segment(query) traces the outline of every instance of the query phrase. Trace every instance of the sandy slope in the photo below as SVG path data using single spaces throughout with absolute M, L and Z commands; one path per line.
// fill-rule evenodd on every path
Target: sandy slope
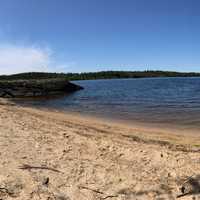
M 109 124 L 74 116 L 67 115 L 27 108 L 18 107 L 1 101 L 0 112 L 0 199 L 18 199 L 22 200 L 35 199 L 49 200 L 53 199 L 64 200 L 77 200 L 110 199 L 114 200 L 155 199 L 159 200 L 168 199 L 176 199 L 177 195 L 181 194 L 179 189 L 187 177 L 194 175 L 185 186 L 185 192 L 190 192 L 193 194 L 180 197 L 180 199 L 198 199 L 200 165 L 199 138 L 189 138 L 172 135 L 148 132 L 137 129 Z M 21 169 L 26 164 L 37 168 L 29 169 Z

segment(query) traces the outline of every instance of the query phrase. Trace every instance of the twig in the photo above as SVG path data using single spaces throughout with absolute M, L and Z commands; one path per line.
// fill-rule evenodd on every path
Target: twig
M 182 185 L 185 185 L 188 181 L 189 183 L 189 180 L 196 174 L 194 174 L 188 177 L 187 178 L 183 183 Z
M 90 188 L 83 186 L 79 186 L 80 189 L 84 189 L 92 191 L 99 194 L 104 194 L 104 193 L 98 190 Z
M 179 198 L 189 195 L 193 194 L 190 192 L 186 193 L 178 195 L 177 194 L 177 198 Z
M 18 168 L 24 170 L 35 169 L 39 169 L 48 170 L 60 173 L 62 172 L 53 168 L 42 166 L 33 166 L 26 164 L 25 164 L 20 167 Z
M 79 186 L 80 189 L 84 189 L 89 190 L 96 193 L 104 195 L 106 195 L 106 194 L 96 189 L 94 189 L 87 187 L 83 186 Z M 102 197 L 99 199 L 104 200 L 109 198 L 113 198 L 118 196 L 116 195 L 109 195 L 105 197 Z
M 100 199 L 104 200 L 110 198 L 119 197 L 116 195 L 109 195 L 103 198 Z

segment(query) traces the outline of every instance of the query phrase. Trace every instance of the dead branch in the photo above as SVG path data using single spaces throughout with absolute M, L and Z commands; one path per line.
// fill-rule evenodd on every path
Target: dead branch
M 57 170 L 56 169 L 44 166 L 33 166 L 26 164 L 23 165 L 18 168 L 24 170 L 37 169 L 48 170 L 53 171 L 59 173 L 61 173 L 61 171 Z

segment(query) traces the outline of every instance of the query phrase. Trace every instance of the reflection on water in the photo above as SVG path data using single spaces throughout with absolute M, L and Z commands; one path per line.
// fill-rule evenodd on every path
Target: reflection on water
M 155 124 L 165 124 L 177 126 L 181 126 L 185 128 L 200 128 L 200 78 L 150 78 L 148 79 L 130 79 L 83 81 L 76 81 L 76 83 L 84 87 L 85 89 L 66 96 L 52 99 L 40 99 L 32 101 L 28 101 L 29 104 L 36 106 L 40 106 L 50 108 L 54 108 L 63 111 L 67 111 L 80 112 L 84 114 L 107 117 L 109 118 L 122 120 L 130 122 L 139 122 Z

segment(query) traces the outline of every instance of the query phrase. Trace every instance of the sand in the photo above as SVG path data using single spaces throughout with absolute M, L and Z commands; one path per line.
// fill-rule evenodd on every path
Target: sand
M 76 115 L 68 114 L 63 114 L 55 112 L 23 107 L 1 100 L 0 107 L 0 199 L 32 200 L 97 200 L 109 199 L 116 200 L 138 200 L 142 199 L 154 200 L 177 199 L 177 195 L 181 200 L 188 199 L 198 199 L 200 188 L 200 143 L 199 136 L 180 136 L 175 133 L 157 132 L 140 128 L 130 127 Z M 182 186 L 182 193 L 180 189 Z

